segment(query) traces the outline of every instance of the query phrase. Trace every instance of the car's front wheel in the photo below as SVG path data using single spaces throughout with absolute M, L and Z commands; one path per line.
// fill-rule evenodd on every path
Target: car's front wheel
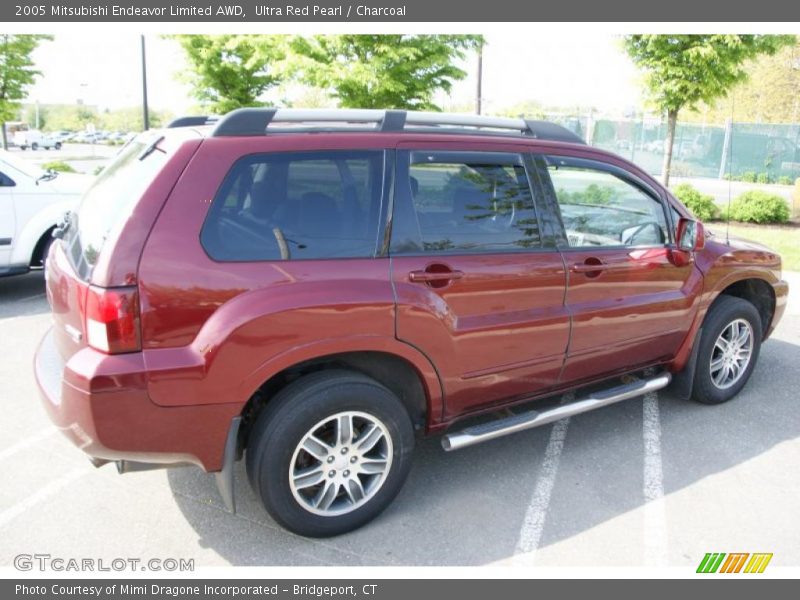
M 414 442 L 413 427 L 408 414 L 398 397 L 379 383 L 359 373 L 338 370 L 315 373 L 304 377 L 286 387 L 271 400 L 256 420 L 247 446 L 246 465 L 251 485 L 269 513 L 281 525 L 298 534 L 313 537 L 324 537 L 342 534 L 362 526 L 382 512 L 398 493 L 408 473 Z
M 747 382 L 757 362 L 763 335 L 761 319 L 758 311 L 752 303 L 737 297 L 723 295 L 717 299 L 710 309 L 703 326 L 703 332 L 698 353 L 692 397 L 697 401 L 708 404 L 718 404 L 728 401 L 738 394 Z

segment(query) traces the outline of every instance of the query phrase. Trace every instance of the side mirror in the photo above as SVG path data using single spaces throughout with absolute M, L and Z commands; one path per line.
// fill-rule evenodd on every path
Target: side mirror
M 681 218 L 678 223 L 677 230 L 677 244 L 679 249 L 688 252 L 703 250 L 705 243 L 705 234 L 703 224 L 695 220 L 685 218 Z

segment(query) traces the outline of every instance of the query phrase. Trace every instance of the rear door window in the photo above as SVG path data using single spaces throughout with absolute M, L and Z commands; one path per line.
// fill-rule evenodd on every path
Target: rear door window
M 213 203 L 201 232 L 201 243 L 210 257 L 219 261 L 244 261 L 371 257 L 375 255 L 383 200 L 385 158 L 383 151 L 322 151 L 305 153 L 264 154 L 245 157 L 236 163 L 226 178 Z

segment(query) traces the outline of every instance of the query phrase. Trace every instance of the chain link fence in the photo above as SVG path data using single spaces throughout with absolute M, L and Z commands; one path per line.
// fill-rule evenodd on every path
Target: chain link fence
M 756 183 L 777 183 L 790 184 L 800 177 L 800 124 L 762 124 L 729 122 L 724 125 L 707 125 L 692 123 L 678 123 L 675 135 L 671 175 L 678 177 L 700 177 L 738 180 Z M 618 120 L 595 118 L 589 116 L 571 117 L 548 115 L 549 119 L 561 123 L 583 137 L 592 145 L 612 151 L 633 161 L 654 176 L 661 175 L 667 128 L 666 123 L 658 119 L 636 119 Z

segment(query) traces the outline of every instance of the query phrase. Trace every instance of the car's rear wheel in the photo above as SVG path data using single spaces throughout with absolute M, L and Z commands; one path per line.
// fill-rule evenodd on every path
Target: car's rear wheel
M 360 527 L 381 513 L 391 502 L 399 491 L 408 473 L 414 442 L 412 423 L 401 401 L 390 391 L 377 382 L 361 374 L 336 370 L 311 374 L 287 386 L 271 400 L 255 422 L 247 447 L 246 460 L 248 477 L 255 492 L 269 513 L 279 524 L 300 535 L 319 537 L 338 535 Z
M 703 326 L 703 332 L 698 353 L 692 397 L 697 401 L 708 404 L 717 404 L 725 402 L 736 396 L 746 384 L 756 364 L 763 335 L 760 315 L 755 306 L 749 302 L 740 298 L 723 295 L 713 304 Z

